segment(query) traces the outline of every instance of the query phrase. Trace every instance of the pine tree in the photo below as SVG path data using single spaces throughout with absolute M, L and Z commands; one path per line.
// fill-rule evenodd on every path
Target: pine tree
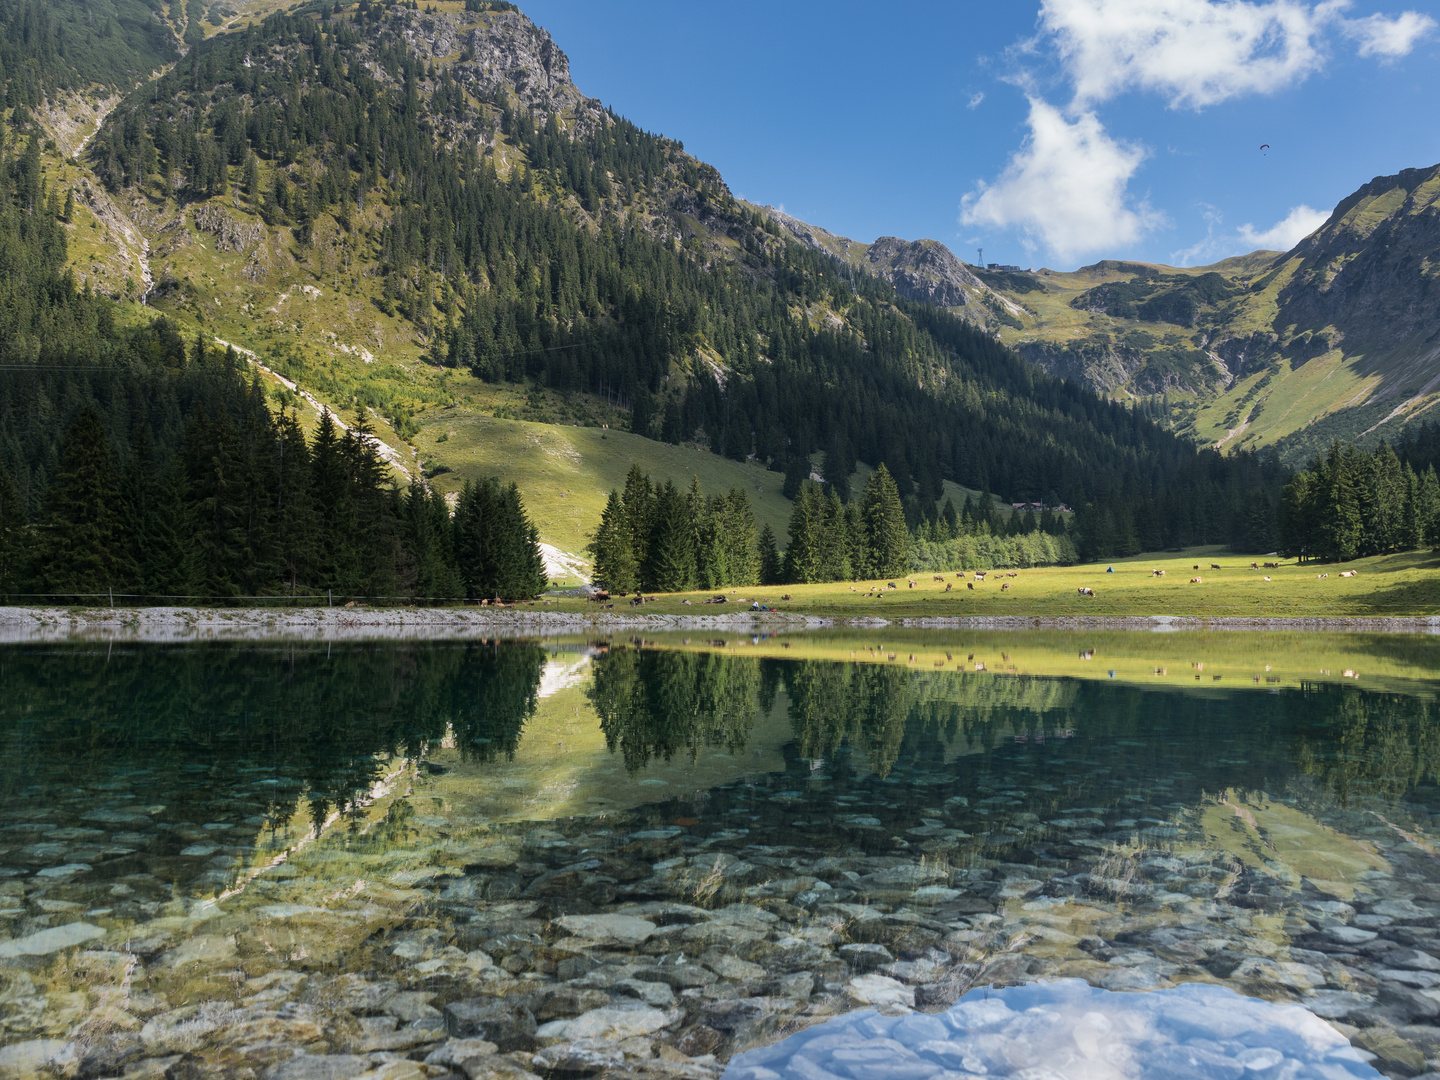
M 0 464 L 0 595 L 17 590 L 20 585 L 22 572 L 27 556 L 27 519 L 19 500 L 18 494 L 5 467 Z
M 359 594 L 361 585 L 360 552 L 355 543 L 359 512 L 354 495 L 349 458 L 332 416 L 326 409 L 322 413 L 310 455 L 311 503 L 316 517 L 316 533 L 314 549 L 315 588 L 333 590 L 342 595 Z
M 776 538 L 771 526 L 767 523 L 763 526 L 757 544 L 757 557 L 759 584 L 769 586 L 781 584 L 783 576 L 783 565 Z
M 1325 464 L 1321 493 L 1324 509 L 1320 519 L 1320 552 L 1326 559 L 1346 562 L 1359 554 L 1363 540 L 1363 521 L 1359 488 L 1355 476 L 1355 456 L 1353 448 L 1343 448 L 1337 443 L 1332 448 Z
M 733 488 L 725 499 L 718 529 L 725 554 L 725 561 L 729 576 L 727 581 L 722 583 L 734 586 L 750 586 L 758 583 L 758 571 L 755 554 L 756 534 L 754 513 L 745 490 L 737 486 Z
M 867 540 L 867 559 L 866 572 L 873 577 L 899 576 L 908 572 L 909 534 L 897 485 L 882 462 L 868 481 L 862 499 L 862 511 Z
M 655 518 L 647 567 L 650 576 L 646 586 L 659 592 L 680 592 L 693 588 L 696 574 L 694 532 L 685 495 L 668 482 L 659 490 L 656 500 Z
M 49 492 L 41 573 L 45 587 L 50 591 L 75 594 L 96 594 L 113 588 L 122 576 L 123 531 L 118 479 L 111 443 L 96 409 L 86 405 L 68 430 L 61 454 L 60 466 Z
M 799 584 L 823 581 L 822 548 L 824 537 L 823 498 L 817 485 L 807 479 L 802 483 L 793 503 L 789 527 L 790 541 L 785 553 L 783 574 L 785 582 Z
M 587 549 L 593 561 L 592 579 L 596 585 L 613 592 L 624 593 L 634 591 L 637 581 L 637 570 L 630 530 L 625 517 L 625 509 L 618 492 L 612 489 L 593 540 Z
M 819 551 L 819 561 L 820 581 L 838 581 L 851 580 L 854 576 L 850 557 L 845 506 L 836 492 L 832 489 L 822 498 L 821 515 L 822 530 Z
M 1418 515 L 1423 531 L 1423 541 L 1431 545 L 1435 550 L 1440 550 L 1440 483 L 1435 466 L 1431 464 L 1420 478 L 1418 505 Z
M 1359 548 L 1369 554 L 1381 554 L 1404 549 L 1404 513 L 1406 493 L 1404 471 L 1398 458 L 1388 444 L 1381 443 L 1374 453 L 1365 471 L 1370 475 L 1356 478 L 1363 496 L 1362 517 L 1364 538 Z
M 294 413 L 283 410 L 277 422 L 274 452 L 276 477 L 275 488 L 277 548 L 276 565 L 279 591 L 294 596 L 302 590 L 318 587 L 311 579 L 316 570 L 320 529 L 315 507 L 310 454 L 303 432 Z M 322 418 L 322 426 L 329 422 L 333 433 L 333 422 L 326 413 Z M 458 590 L 445 595 L 458 596 Z
M 654 492 L 651 482 L 638 465 L 632 465 L 628 473 L 622 499 L 624 518 L 630 537 L 631 548 L 637 563 L 637 577 L 639 582 L 648 584 L 650 577 L 648 566 L 652 532 L 656 510 Z

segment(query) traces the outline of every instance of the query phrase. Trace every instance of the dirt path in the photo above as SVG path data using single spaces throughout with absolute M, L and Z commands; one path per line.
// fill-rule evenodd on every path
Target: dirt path
M 261 361 L 257 353 L 252 350 L 215 336 L 214 341 L 219 345 L 233 349 L 260 370 L 274 378 L 292 392 L 299 396 L 317 412 L 328 411 L 337 427 L 343 431 L 350 431 L 349 427 L 333 408 L 320 401 L 293 381 L 270 368 Z M 372 434 L 370 438 L 383 459 L 408 479 L 413 479 L 413 474 L 399 451 Z

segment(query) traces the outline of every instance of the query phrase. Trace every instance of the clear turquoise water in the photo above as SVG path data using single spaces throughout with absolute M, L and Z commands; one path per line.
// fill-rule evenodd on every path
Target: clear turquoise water
M 0 651 L 0 970 L 17 964 L 35 991 L 24 1010 L 0 1000 L 0 1039 L 73 1036 L 100 990 L 57 990 L 67 952 L 18 946 L 51 929 L 87 926 L 86 950 L 138 955 L 165 1002 L 206 1000 L 223 986 L 321 962 L 326 975 L 382 969 L 456 995 L 462 956 L 482 949 L 486 962 L 536 986 L 559 980 L 556 919 L 678 903 L 693 911 L 760 910 L 745 945 L 764 970 L 805 941 L 810 986 L 765 992 L 804 1011 L 864 1004 L 852 980 L 871 970 L 840 946 L 876 944 L 887 951 L 879 971 L 913 1005 L 980 983 L 1073 976 L 1116 991 L 1215 980 L 1261 997 L 1304 1002 L 1360 1040 L 1389 1030 L 1423 1060 L 1440 1051 L 1440 926 L 1440 717 L 1428 683 L 1177 686 L 781 659 L 604 644 L 439 643 L 424 645 L 11 646 Z M 571 768 L 564 782 L 511 800 L 506 816 L 478 813 L 553 757 Z M 601 765 L 616 771 L 614 808 L 597 815 L 563 799 Z M 295 909 L 309 922 L 287 954 L 244 945 Z M 231 946 L 179 974 L 174 951 L 219 929 Z M 588 758 L 552 740 L 560 713 L 604 748 Z M 388 935 L 414 932 L 415 910 L 426 911 L 426 944 L 400 953 Z

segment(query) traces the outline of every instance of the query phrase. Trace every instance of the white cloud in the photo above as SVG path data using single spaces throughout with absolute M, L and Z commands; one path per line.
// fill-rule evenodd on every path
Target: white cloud
M 1029 247 L 1042 246 L 1062 259 L 1133 243 L 1162 222 L 1163 218 L 1144 204 L 1133 205 L 1125 193 L 1129 182 L 1146 156 L 1144 148 L 1112 139 L 1094 114 L 1085 112 L 1072 121 L 1054 106 L 1032 96 L 1028 122 L 1031 132 L 994 185 L 981 184 L 963 200 L 960 221 L 967 226 L 1019 227 Z
M 1380 15 L 1348 20 L 1349 0 L 1328 0 L 1314 5 L 1293 0 L 1043 0 L 1039 19 L 1042 30 L 1052 37 L 1075 88 L 1075 107 L 1086 107 L 1134 88 L 1167 96 L 1172 107 L 1200 108 L 1245 95 L 1271 93 L 1299 83 L 1321 67 L 1327 56 L 1327 39 L 1332 26 L 1360 43 L 1360 55 L 1394 57 L 1407 54 L 1436 25 L 1431 18 L 1410 11 L 1392 19 Z
M 968 110 L 973 110 L 977 108 L 982 104 L 986 97 L 985 93 L 982 91 L 974 94 L 970 99 L 967 106 Z
M 1378 56 L 1386 58 L 1395 58 L 1407 55 L 1419 41 L 1433 33 L 1437 24 L 1433 18 L 1408 10 L 1392 20 L 1379 15 L 1345 21 L 1343 28 L 1346 35 L 1359 42 L 1359 55 L 1363 57 Z
M 1248 246 L 1247 250 L 1263 249 L 1267 250 L 1288 251 L 1329 219 L 1329 212 L 1302 205 L 1293 208 L 1287 216 L 1268 229 L 1262 231 L 1247 223 L 1241 226 L 1238 232 L 1239 239 Z
M 1291 209 L 1287 216 L 1269 228 L 1262 230 L 1247 222 L 1232 233 L 1218 230 L 1223 223 L 1222 215 L 1214 207 L 1204 206 L 1202 216 L 1208 225 L 1205 238 L 1188 248 L 1172 253 L 1170 258 L 1175 265 L 1184 267 L 1208 264 L 1225 258 L 1258 250 L 1288 251 L 1328 220 L 1329 213 L 1302 204 Z

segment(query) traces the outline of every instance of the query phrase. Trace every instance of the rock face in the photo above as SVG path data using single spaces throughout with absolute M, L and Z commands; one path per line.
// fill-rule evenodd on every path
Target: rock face
M 892 284 L 903 297 L 944 307 L 962 307 L 975 302 L 975 298 L 989 291 L 973 272 L 944 245 L 934 240 L 905 241 L 894 237 L 880 237 L 866 252 L 866 260 L 874 272 Z
M 986 328 L 1017 324 L 1026 314 L 1024 309 L 988 286 L 944 244 L 934 240 L 907 241 L 896 237 L 881 237 L 869 246 L 830 232 L 767 206 L 763 213 L 793 238 L 809 247 L 826 252 L 879 277 L 893 286 L 900 298 L 955 309 L 969 321 Z
M 1440 350 L 1433 340 L 1440 294 L 1440 268 L 1435 261 L 1440 242 L 1440 167 L 1408 169 L 1396 175 L 1376 178 L 1339 203 L 1326 224 L 1299 243 L 1287 256 L 1287 264 L 1298 264 L 1280 294 L 1280 308 L 1275 327 L 1295 326 L 1297 338 L 1335 328 L 1334 343 L 1346 341 L 1354 351 L 1363 343 L 1369 351 L 1396 346 L 1419 334 L 1429 341 L 1432 365 Z
M 537 111 L 542 121 L 553 113 L 581 112 L 599 117 L 600 103 L 584 96 L 571 80 L 568 58 L 547 32 L 518 11 L 477 13 L 400 13 L 404 22 L 401 36 L 416 53 L 434 61 L 460 53 L 461 59 L 451 70 L 473 95 L 488 101 L 504 88 L 513 93 L 521 106 Z

